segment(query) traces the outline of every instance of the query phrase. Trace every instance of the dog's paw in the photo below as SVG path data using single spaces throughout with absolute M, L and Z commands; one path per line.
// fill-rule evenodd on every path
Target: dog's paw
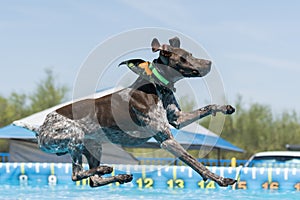
M 217 113 L 220 112 L 224 114 L 229 115 L 235 112 L 235 108 L 230 105 L 211 105 L 210 110 L 211 108 L 211 114 L 212 116 L 216 116 Z
M 204 182 L 208 180 L 208 179 L 205 175 L 204 176 L 201 172 L 200 175 L 202 178 Z
M 235 112 L 235 108 L 230 105 L 223 105 L 222 107 L 221 105 L 220 111 L 224 114 L 230 115 L 231 114 Z
M 218 181 L 216 181 L 219 186 L 223 187 L 227 187 L 227 186 L 235 184 L 237 181 L 237 180 L 229 178 L 225 178 L 221 177 L 222 178 Z
M 133 175 L 131 174 L 120 174 L 116 176 L 117 180 L 120 184 L 125 184 L 123 183 L 131 182 L 133 179 Z

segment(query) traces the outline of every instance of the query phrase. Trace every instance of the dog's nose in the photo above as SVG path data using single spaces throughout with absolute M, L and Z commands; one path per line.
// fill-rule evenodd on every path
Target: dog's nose
M 200 76 L 202 77 L 206 75 L 210 72 L 211 68 L 211 66 L 212 62 L 210 60 L 206 60 L 203 62 L 201 62 L 205 64 L 203 65 L 202 66 L 200 72 Z
M 206 64 L 210 66 L 211 66 L 212 62 L 210 60 L 206 60 Z

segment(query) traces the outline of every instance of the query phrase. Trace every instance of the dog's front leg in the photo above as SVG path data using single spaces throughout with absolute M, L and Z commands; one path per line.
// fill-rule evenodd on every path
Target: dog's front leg
M 173 104 L 172 104 L 167 107 L 168 117 L 169 123 L 176 128 L 179 129 L 192 123 L 195 121 L 200 119 L 209 115 L 216 115 L 217 112 L 220 112 L 224 114 L 231 114 L 235 112 L 235 110 L 232 106 L 228 105 L 221 105 L 223 106 L 217 105 L 209 105 L 191 112 L 185 112 L 181 111 Z
M 236 181 L 236 180 L 229 178 L 220 177 L 219 175 L 215 174 L 210 171 L 187 152 L 171 135 L 170 130 L 167 131 L 167 133 L 162 133 L 155 136 L 154 136 L 157 141 L 161 144 L 161 148 L 165 149 L 181 160 L 193 169 L 199 174 L 202 176 L 203 180 L 207 180 L 207 178 L 208 178 L 216 182 L 218 185 L 223 186 L 233 185 Z

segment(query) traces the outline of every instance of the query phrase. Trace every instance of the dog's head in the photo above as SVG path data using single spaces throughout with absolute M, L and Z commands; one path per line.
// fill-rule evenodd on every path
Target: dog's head
M 202 77 L 209 73 L 211 68 L 211 61 L 197 58 L 193 57 L 191 53 L 181 48 L 180 47 L 180 41 L 178 37 L 175 37 L 169 40 L 170 45 L 166 44 L 161 45 L 158 40 L 159 39 L 154 38 L 151 43 L 152 51 L 155 52 L 159 51 L 159 57 L 157 60 L 158 66 L 168 77 L 170 79 L 174 82 L 185 77 Z M 170 67 L 166 67 L 166 65 L 169 66 Z

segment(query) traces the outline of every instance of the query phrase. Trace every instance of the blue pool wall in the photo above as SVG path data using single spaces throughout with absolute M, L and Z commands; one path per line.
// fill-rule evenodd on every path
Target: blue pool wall
M 239 180 L 236 185 L 223 188 L 218 186 L 215 182 L 209 180 L 205 182 L 202 179 L 196 172 L 189 167 L 185 166 L 168 166 L 146 165 L 109 165 L 115 168 L 111 175 L 122 174 L 133 174 L 133 178 L 132 182 L 124 184 L 115 183 L 104 187 L 124 187 L 149 188 L 190 189 L 230 189 L 253 190 L 300 190 L 300 168 L 254 168 L 232 167 L 207 167 L 213 172 L 225 177 L 235 178 Z M 88 186 L 88 178 L 81 181 L 73 182 L 71 179 L 72 169 L 72 165 L 68 163 L 11 163 L 0 163 L 0 185 L 17 185 L 21 184 L 34 186 L 49 185 L 67 185 Z M 88 165 L 84 165 L 84 169 L 88 169 Z

